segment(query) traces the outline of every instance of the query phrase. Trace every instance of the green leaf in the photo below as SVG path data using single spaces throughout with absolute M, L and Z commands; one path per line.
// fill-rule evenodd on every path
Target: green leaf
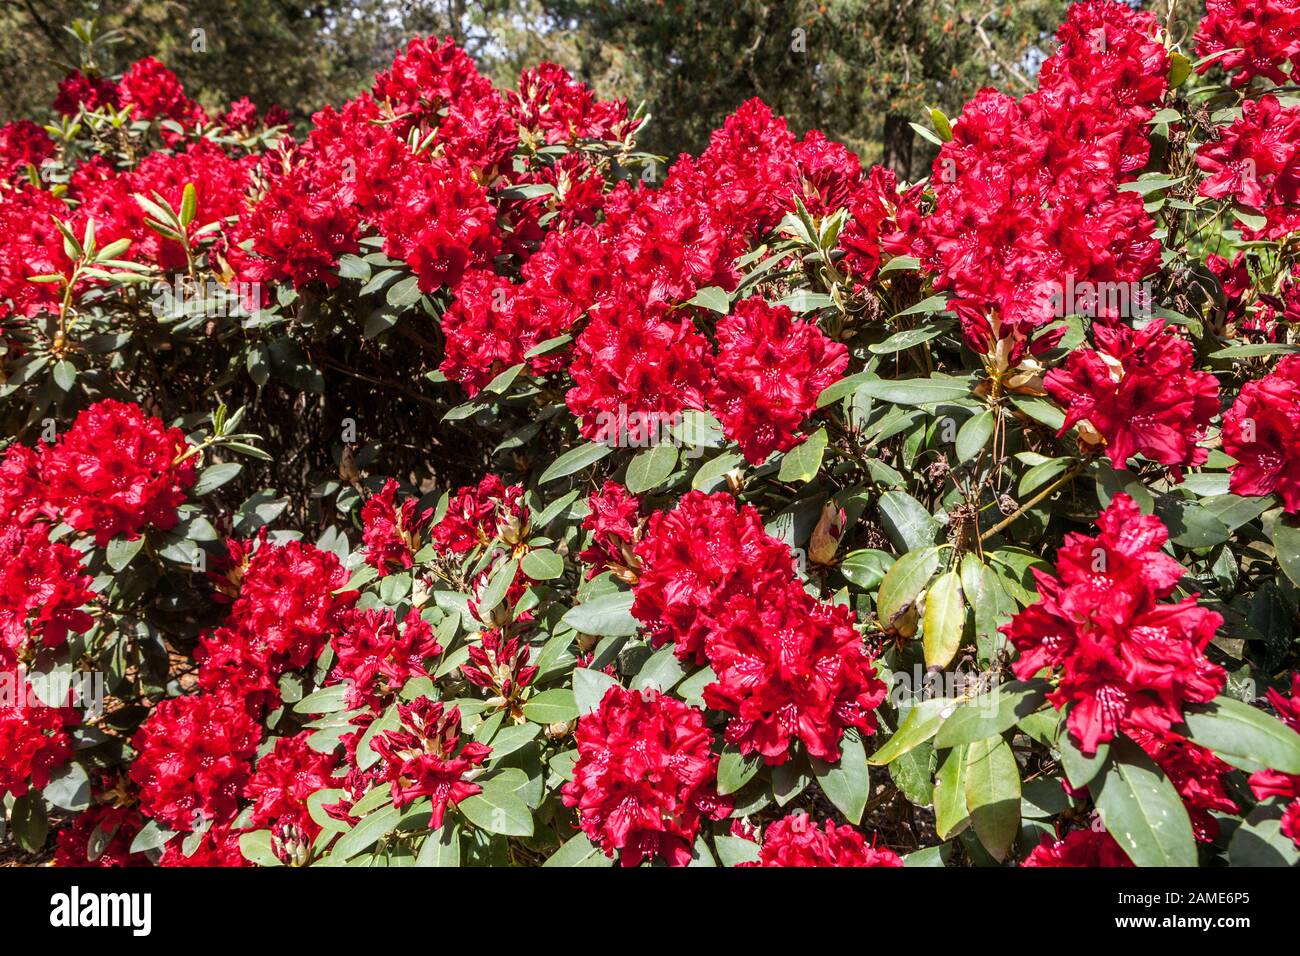
M 580 831 L 568 840 L 541 865 L 545 867 L 602 867 L 611 866 L 615 863 L 612 858 L 606 856 L 596 845 L 592 843 L 585 833 Z
M 543 725 L 570 721 L 578 717 L 579 711 L 574 691 L 566 688 L 553 688 L 533 697 L 523 706 L 523 714 L 530 720 Z
M 955 448 L 958 462 L 972 461 L 985 448 L 993 434 L 996 418 L 991 410 L 985 410 L 966 420 L 957 434 Z
M 927 698 L 912 705 L 896 731 L 887 742 L 870 756 L 869 763 L 874 766 L 883 766 L 931 739 L 939 729 L 946 715 L 954 706 L 954 700 L 943 698 Z
M 611 445 L 595 442 L 589 442 L 570 450 L 559 457 L 546 469 L 538 480 L 539 485 L 564 477 L 586 468 L 605 457 L 613 450 Z
M 129 848 L 130 853 L 143 853 L 163 847 L 176 835 L 175 831 L 165 829 L 155 820 L 151 819 L 142 827 L 133 840 Z
M 271 837 L 271 830 L 263 829 L 241 833 L 238 839 L 238 845 L 241 853 L 246 860 L 256 865 L 266 867 L 275 867 L 283 865 L 272 849 Z
M 504 784 L 496 781 L 488 781 L 483 784 L 483 791 L 460 802 L 457 807 L 469 821 L 486 831 L 507 836 L 530 837 L 533 833 L 532 811 L 508 783 Z
M 966 617 L 966 609 L 962 593 L 959 574 L 954 571 L 948 571 L 938 577 L 927 592 L 923 624 L 924 654 L 927 667 L 946 668 L 955 656 L 960 645 Z
M 726 795 L 738 792 L 757 774 L 762 765 L 762 759 L 756 754 L 742 755 L 735 745 L 727 744 L 721 748 L 717 776 L 717 786 L 719 794 Z
M 512 559 L 503 563 L 493 571 L 486 586 L 478 595 L 475 603 L 480 621 L 487 623 L 486 618 L 500 605 L 506 600 L 510 587 L 516 578 L 520 564 L 519 559 Z
M 879 507 L 885 529 L 900 550 L 910 551 L 934 544 L 941 527 L 930 513 L 913 497 L 902 491 L 887 491 L 880 496 Z
M 729 314 L 730 306 L 730 298 L 728 293 L 722 288 L 710 286 L 701 289 L 686 303 L 704 308 L 723 315 Z
M 522 560 L 521 565 L 524 574 L 531 579 L 537 581 L 553 580 L 562 576 L 564 569 L 564 562 L 562 557 L 552 550 L 545 548 L 535 548 L 529 550 Z
M 691 485 L 693 489 L 708 492 L 712 490 L 713 486 L 721 482 L 725 474 L 732 469 L 743 464 L 745 460 L 741 454 L 728 452 L 718 456 L 701 466 L 692 478 Z
M 966 801 L 973 827 L 981 844 L 996 861 L 1005 860 L 1019 830 L 1021 793 L 1019 770 L 1014 755 L 1005 740 L 998 736 L 968 744 L 965 787 Z
M 596 710 L 600 702 L 611 687 L 619 686 L 618 681 L 602 671 L 584 667 L 574 669 L 573 676 L 575 702 L 580 714 L 584 715 Z
M 667 443 L 662 443 L 640 451 L 629 464 L 626 475 L 625 486 L 632 494 L 641 494 L 657 487 L 671 475 L 677 464 L 678 452 L 676 447 Z
M 1300 526 L 1292 525 L 1279 518 L 1272 525 L 1272 538 L 1276 552 L 1278 564 L 1293 583 L 1300 586 Z
M 31 853 L 39 852 L 43 848 L 47 838 L 49 828 L 45 801 L 36 793 L 30 792 L 14 801 L 10 815 L 10 826 L 12 835 L 23 849 Z
M 714 845 L 719 859 L 724 867 L 734 867 L 742 863 L 758 862 L 760 855 L 760 848 L 758 844 L 750 840 L 731 836 L 722 835 L 714 837 Z
M 347 688 L 345 684 L 341 683 L 320 689 L 308 695 L 293 705 L 292 709 L 294 713 L 323 715 L 344 711 Z
M 658 650 L 645 661 L 632 683 L 632 689 L 639 690 L 654 689 L 664 693 L 668 692 L 680 682 L 686 673 L 685 666 L 675 655 L 675 645 L 670 644 Z
M 415 867 L 457 867 L 461 866 L 460 839 L 460 827 L 449 820 L 444 819 L 443 825 L 427 835 L 416 857 Z
M 841 574 L 849 581 L 862 590 L 871 591 L 877 589 L 894 560 L 887 552 L 871 549 L 862 549 L 846 555 L 840 563 L 839 568 Z
M 345 861 L 368 849 L 383 837 L 395 829 L 403 812 L 392 806 L 375 811 L 364 818 L 351 830 L 341 836 L 330 851 L 330 856 L 337 861 Z
M 78 372 L 76 366 L 66 359 L 62 359 L 55 364 L 52 370 L 52 378 L 59 389 L 64 392 L 70 391 L 75 383 Z
M 419 300 L 421 294 L 418 284 L 418 276 L 411 275 L 395 283 L 387 289 L 385 297 L 387 304 L 398 310 L 414 303 Z
M 1169 54 L 1169 67 L 1167 76 L 1169 89 L 1174 89 L 1181 85 L 1192 74 L 1192 65 L 1188 57 L 1175 50 Z
M 1271 769 L 1293 775 L 1300 775 L 1300 735 L 1280 721 L 1247 704 L 1227 696 L 1221 696 L 1206 704 L 1190 705 L 1185 708 L 1185 719 L 1191 739 L 1199 745 L 1207 747 L 1227 763 L 1251 773 Z
M 895 333 L 879 343 L 868 345 L 869 351 L 876 355 L 892 354 L 924 343 L 942 334 L 950 327 L 945 324 L 905 330 Z
M 961 745 L 950 749 L 940 764 L 936 773 L 933 795 L 935 814 L 936 832 L 940 839 L 947 840 L 966 826 L 970 819 L 966 799 L 967 745 Z
M 50 803 L 59 808 L 73 812 L 79 812 L 89 807 L 91 794 L 90 782 L 86 770 L 77 762 L 70 762 L 52 773 L 48 782 L 41 792 Z
M 841 760 L 836 764 L 828 764 L 815 758 L 811 760 L 812 770 L 824 794 L 854 826 L 860 824 L 870 791 L 869 766 L 863 744 L 856 730 L 850 729 L 844 733 L 841 743 Z
M 991 692 L 977 696 L 959 705 L 947 719 L 936 735 L 935 746 L 942 749 L 970 743 L 1000 735 L 1015 726 L 1021 718 L 1038 709 L 1045 701 L 1048 685 L 1041 679 L 1025 682 L 1017 681 L 995 687 Z
M 1071 738 L 1067 725 L 1063 721 L 1059 727 L 1059 734 L 1056 745 L 1066 777 L 1071 786 L 1078 789 L 1090 784 L 1105 765 L 1109 754 L 1109 744 L 1100 744 L 1095 754 L 1091 756 L 1084 755 Z
M 935 377 L 894 380 L 880 380 L 863 382 L 858 391 L 873 398 L 899 405 L 912 406 L 927 405 L 967 398 L 970 394 L 971 386 L 969 380 L 939 376 Z
M 132 560 L 141 549 L 144 543 L 144 537 L 140 536 L 133 540 L 117 537 L 110 540 L 105 551 L 105 560 L 110 569 L 115 572 L 119 572 L 129 565 Z
M 778 476 L 779 480 L 790 483 L 805 483 L 815 478 L 820 469 L 828 441 L 826 429 L 821 427 L 804 441 L 787 452 L 782 459 Z
M 916 599 L 932 578 L 939 565 L 939 549 L 934 546 L 907 552 L 897 559 L 883 578 L 877 594 L 877 614 L 882 624 L 890 628 L 904 612 L 915 603 Z
M 1198 865 L 1196 843 L 1186 809 L 1173 784 L 1146 754 L 1128 738 L 1116 737 L 1110 743 L 1111 758 L 1100 778 L 1100 787 L 1093 788 L 1097 808 L 1107 829 L 1136 866 L 1161 866 L 1190 867 Z
M 244 466 L 238 462 L 227 462 L 210 465 L 203 470 L 190 492 L 193 497 L 201 497 L 212 492 L 236 477 Z
M 615 591 L 594 598 L 567 611 L 562 618 L 562 623 L 581 633 L 599 636 L 630 636 L 637 632 L 640 623 L 630 614 L 634 598 L 631 591 Z

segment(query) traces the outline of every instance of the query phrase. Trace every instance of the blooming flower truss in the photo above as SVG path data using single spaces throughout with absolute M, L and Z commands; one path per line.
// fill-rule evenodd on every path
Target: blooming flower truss
M 292 129 L 283 110 L 244 99 L 205 111 L 159 60 L 72 72 L 51 96 L 65 127 L 23 118 L 0 127 L 0 409 L 12 439 L 0 451 L 0 788 L 19 847 L 62 866 L 404 865 L 409 863 L 832 866 L 964 865 L 1117 866 L 1300 861 L 1295 596 L 1300 576 L 1300 300 L 1300 109 L 1289 86 L 1300 36 L 1294 2 L 1213 0 L 1188 44 L 1127 3 L 1089 0 L 1071 5 L 1029 91 L 981 90 L 953 117 L 929 114 L 937 147 L 927 176 L 870 166 L 822 131 L 797 132 L 760 99 L 737 104 L 699 153 L 661 164 L 637 146 L 646 118 L 545 63 L 499 89 L 452 39 L 413 38 L 366 90 Z M 933 828 L 900 827 L 914 807 L 932 807 Z M 1164 820 L 1158 841 L 1138 823 Z

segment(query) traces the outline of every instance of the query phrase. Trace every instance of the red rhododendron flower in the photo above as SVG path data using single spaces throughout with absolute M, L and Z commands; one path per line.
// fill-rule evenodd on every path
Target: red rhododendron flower
M 104 399 L 79 414 L 73 425 L 43 456 L 42 475 L 47 483 L 48 500 L 62 519 L 78 531 L 93 532 L 98 548 L 119 534 L 133 540 L 149 527 L 166 532 L 177 524 L 177 508 L 185 501 L 185 492 L 196 480 L 196 456 L 184 457 L 189 445 L 181 428 L 167 428 L 161 420 L 145 415 L 138 406 Z
M 279 697 L 276 683 L 285 670 L 302 668 L 315 659 L 330 637 L 345 628 L 348 610 L 357 599 L 357 591 L 341 591 L 350 576 L 336 555 L 296 540 L 280 546 L 260 545 L 239 573 L 239 591 L 225 625 L 203 641 L 195 656 L 200 663 L 199 682 L 207 691 L 223 693 L 223 699 L 244 701 L 250 713 L 260 715 L 261 708 L 275 706 Z
M 1197 68 L 1203 72 L 1217 65 L 1229 73 L 1233 87 L 1244 86 L 1257 76 L 1264 76 L 1279 86 L 1290 82 L 1289 73 L 1282 68 L 1300 52 L 1300 4 L 1292 0 L 1206 0 L 1206 17 L 1201 21 L 1195 37 L 1197 58 L 1202 59 L 1224 51 L 1230 51 Z
M 483 763 L 492 749 L 477 742 L 460 743 L 460 713 L 457 706 L 444 710 L 444 704 L 421 697 L 409 705 L 397 705 L 402 729 L 379 734 L 371 740 L 371 747 L 384 763 L 383 779 L 390 782 L 395 807 L 400 808 L 423 796 L 429 797 L 431 802 L 430 830 L 441 828 L 447 807 L 482 791 L 481 787 L 464 779 L 466 773 Z
M 208 867 L 239 868 L 252 866 L 243 855 L 239 845 L 239 832 L 234 830 L 228 825 L 211 826 L 204 832 L 190 854 L 186 855 L 183 840 L 175 839 L 168 843 L 158 861 L 159 867 Z
M 892 257 L 913 254 L 921 225 L 920 198 L 924 188 L 920 183 L 899 194 L 895 172 L 879 166 L 873 166 L 862 184 L 850 198 L 848 204 L 850 215 L 839 235 L 839 247 L 845 251 L 844 263 L 850 273 L 862 283 L 871 280 L 881 266 Z
M 42 313 L 57 313 L 59 301 L 59 285 L 52 283 L 36 283 L 28 280 L 33 275 L 71 274 L 71 264 L 64 251 L 62 237 L 54 223 L 54 218 L 67 219 L 69 207 L 46 191 L 32 188 L 22 188 L 15 190 L 0 189 L 0 234 L 6 238 L 0 245 L 0 318 L 11 315 L 30 317 Z
M 869 846 L 860 832 L 847 825 L 838 826 L 830 820 L 825 821 L 824 829 L 802 813 L 794 813 L 775 821 L 766 828 L 763 836 L 759 862 L 741 865 L 768 867 L 903 867 L 903 860 L 891 850 Z
M 117 108 L 119 99 L 117 85 L 105 77 L 97 75 L 88 75 L 79 70 L 73 70 L 65 76 L 58 85 L 58 94 L 53 105 L 54 110 L 64 116 L 75 116 L 81 108 L 92 112 L 104 106 Z
M 228 254 L 242 279 L 260 283 L 291 282 L 296 289 L 318 280 L 330 288 L 337 285 L 336 265 L 341 254 L 357 252 L 357 214 L 352 205 L 343 201 L 337 191 L 313 186 L 306 171 L 300 167 L 276 178 L 267 191 L 239 223 L 238 240 L 251 244 L 251 255 L 233 247 Z
M 1267 222 L 1261 229 L 1246 229 L 1247 238 L 1283 238 L 1300 226 L 1300 107 L 1283 107 L 1274 95 L 1266 95 L 1256 101 L 1244 100 L 1241 118 L 1219 131 L 1218 141 L 1207 143 L 1195 153 L 1196 162 L 1208 175 L 1199 188 L 1200 194 L 1213 198 L 1228 198 L 1263 214 Z
M 383 702 L 399 692 L 411 678 L 429 677 L 428 662 L 442 653 L 442 649 L 428 624 L 413 607 L 402 620 L 400 631 L 396 617 L 390 609 L 373 609 L 353 612 L 345 631 L 331 642 L 337 661 L 331 675 L 331 681 L 344 683 L 348 686 L 344 702 L 348 708 L 367 707 L 380 711 Z
M 244 790 L 244 796 L 253 801 L 246 825 L 247 830 L 293 826 L 314 840 L 321 828 L 310 816 L 306 800 L 315 792 L 334 786 L 333 775 L 339 757 L 334 754 L 322 754 L 310 748 L 307 743 L 308 731 L 301 731 L 295 736 L 277 738 L 272 750 L 261 757 Z
M 122 106 L 133 106 L 133 118 L 147 120 L 156 119 L 170 119 L 186 127 L 206 119 L 200 107 L 186 96 L 178 78 L 154 57 L 146 57 L 132 64 L 118 84 L 118 95 Z
M 83 570 L 80 553 L 62 542 L 50 542 L 45 526 L 26 528 L 14 524 L 0 527 L 0 669 L 10 669 L 21 660 L 27 660 L 36 647 L 59 648 L 66 644 L 69 632 L 84 633 L 93 625 L 93 619 L 81 608 L 93 600 L 92 577 Z
M 696 330 L 688 318 L 672 319 L 660 307 L 641 307 L 630 301 L 615 307 L 593 309 L 592 319 L 574 344 L 574 360 L 569 370 L 575 385 L 565 394 L 569 409 L 580 419 L 579 427 L 585 438 L 619 446 L 641 447 L 656 443 L 686 409 L 703 409 L 712 361 L 708 341 Z
M 1221 829 L 1211 811 L 1235 815 L 1240 809 L 1227 794 L 1224 777 L 1233 770 L 1210 750 L 1174 733 L 1159 735 L 1134 727 L 1126 731 L 1157 764 L 1174 785 L 1187 808 L 1195 837 L 1202 842 L 1213 842 Z
M 669 511 L 652 515 L 643 539 L 635 550 L 643 568 L 634 590 L 633 615 L 646 626 L 655 647 L 674 642 L 677 657 L 705 664 L 705 642 L 719 618 L 738 596 L 755 594 L 792 578 L 793 557 L 787 545 L 767 535 L 757 510 L 747 504 L 738 509 L 734 497 L 721 492 L 710 495 L 691 490 Z
M 0 180 L 26 174 L 28 165 L 40 170 L 44 160 L 56 151 L 56 145 L 42 127 L 28 120 L 17 120 L 0 126 Z
M 97 802 L 76 815 L 71 822 L 57 832 L 54 865 L 60 867 L 100 867 L 109 868 L 150 866 L 150 860 L 144 853 L 130 853 L 131 843 L 146 823 L 142 814 L 134 807 Z
M 640 561 L 635 552 L 635 548 L 640 539 L 639 500 L 617 482 L 606 481 L 601 490 L 588 498 L 589 514 L 583 519 L 582 527 L 592 533 L 591 545 L 579 554 L 579 560 L 590 566 L 587 575 L 589 579 L 609 569 L 629 584 L 640 567 Z
M 1238 460 L 1230 469 L 1230 491 L 1238 495 L 1259 496 L 1275 493 L 1281 498 L 1287 513 L 1300 512 L 1300 356 L 1285 356 L 1268 376 L 1244 384 L 1232 407 L 1223 417 L 1223 447 L 1225 452 Z
M 1137 332 L 1124 325 L 1098 322 L 1092 327 L 1097 350 L 1077 349 L 1069 354 L 1066 368 L 1050 370 L 1043 382 L 1048 393 L 1068 407 L 1061 433 L 1085 420 L 1104 439 L 1107 454 L 1115 468 L 1125 469 L 1129 460 L 1139 454 L 1175 470 L 1204 463 L 1209 451 L 1197 444 L 1219 407 L 1217 379 L 1210 373 L 1193 370 L 1194 354 L 1190 343 L 1173 329 L 1156 320 Z
M 823 603 L 811 597 L 796 580 L 788 579 L 783 586 L 771 583 L 761 591 L 734 595 L 705 644 L 706 654 L 718 680 L 704 689 L 705 704 L 732 715 L 726 730 L 726 742 L 737 745 L 743 753 L 760 753 L 768 764 L 780 764 L 789 759 L 793 744 L 800 741 L 812 756 L 831 763 L 839 759 L 842 734 L 851 727 L 868 736 L 876 731 L 875 711 L 886 698 L 887 687 L 876 675 L 848 607 Z
M 567 70 L 553 63 L 543 62 L 536 67 L 521 73 L 517 91 L 508 94 L 512 112 L 522 127 L 541 133 L 546 144 L 573 143 L 585 139 L 623 141 L 632 131 L 625 100 L 598 100 L 587 86 L 574 80 Z
M 450 501 L 445 515 L 433 529 L 434 542 L 440 550 L 454 554 L 462 554 L 480 545 L 486 545 L 499 536 L 512 542 L 520 530 L 526 515 L 522 501 L 523 487 L 516 485 L 506 487 L 499 476 L 490 473 L 476 486 L 461 487 Z
M 1286 773 L 1271 768 L 1253 773 L 1249 779 L 1249 785 L 1256 798 L 1260 800 L 1278 798 L 1284 802 L 1280 831 L 1300 848 L 1300 775 Z M 1269 689 L 1267 696 L 1282 721 L 1293 730 L 1300 733 L 1300 674 L 1293 674 L 1290 699 L 1284 698 L 1277 690 Z
M 394 205 L 379 215 L 378 227 L 385 237 L 384 252 L 405 261 L 417 275 L 420 292 L 429 292 L 444 286 L 455 286 L 467 270 L 489 267 L 500 246 L 495 213 L 482 187 L 461 167 L 440 162 L 413 164 Z
M 580 829 L 612 859 L 616 853 L 622 866 L 635 866 L 658 857 L 674 867 L 688 864 L 701 821 L 723 819 L 731 810 L 731 800 L 716 793 L 717 757 L 711 753 L 712 736 L 705 726 L 703 713 L 681 702 L 651 690 L 639 693 L 612 686 L 605 694 L 597 710 L 580 718 L 575 732 L 578 754 L 573 770 L 573 779 L 562 788 L 564 805 L 576 808 Z
M 1160 551 L 1169 534 L 1159 518 L 1143 515 L 1133 499 L 1121 493 L 1096 520 L 1101 532 L 1096 538 L 1070 533 L 1057 553 L 1057 578 L 1034 568 L 1039 598 L 1002 628 L 1021 655 L 1012 665 L 1017 678 L 1028 679 L 1046 668 L 1060 676 L 1049 698 L 1058 709 L 1071 704 L 1067 720 L 1069 732 L 1086 755 L 1121 731 L 1132 727 L 1163 735 L 1183 720 L 1183 704 L 1209 701 L 1223 689 L 1226 673 L 1208 661 L 1203 652 L 1223 620 L 1218 614 L 1196 605 L 1196 595 L 1178 603 L 1158 603 L 1172 593 L 1183 574 L 1182 565 Z
M 195 830 L 205 821 L 221 824 L 232 821 L 239 810 L 238 800 L 249 778 L 262 732 L 239 700 L 222 700 L 208 694 L 163 700 L 139 728 L 131 742 L 139 754 L 130 767 L 130 779 L 139 787 L 141 811 L 176 832 Z
M 439 368 L 449 379 L 459 382 L 469 396 L 475 395 L 498 374 L 515 365 L 526 361 L 535 373 L 554 371 L 561 367 L 561 357 L 543 356 L 525 360 L 526 353 L 535 347 L 566 332 L 575 316 L 572 309 L 559 306 L 532 282 L 517 286 L 487 270 L 477 270 L 467 274 L 456 288 L 456 299 L 442 317 L 442 328 L 446 337 L 445 356 Z
M 42 512 L 45 507 L 45 485 L 40 474 L 41 458 L 39 445 L 34 449 L 14 442 L 6 451 L 0 462 L 0 523 L 28 527 Z
M 73 752 L 73 743 L 67 729 L 79 723 L 76 713 L 72 708 L 46 706 L 30 687 L 25 672 L 20 670 L 0 673 L 0 683 L 3 687 L 5 700 L 0 700 L 0 796 L 7 794 L 17 797 L 26 795 L 29 789 L 41 790 L 48 784 L 51 774 L 68 762 Z
M 757 296 L 737 302 L 731 313 L 719 321 L 717 331 L 719 346 L 714 383 L 708 400 L 727 437 L 737 441 L 750 463 L 761 463 L 774 451 L 787 451 L 801 440 L 797 433 L 804 419 L 814 411 L 819 393 L 840 378 L 849 361 L 846 346 L 828 339 L 814 323 L 795 320 L 790 308 L 769 305 Z
M 1063 839 L 1055 840 L 1050 834 L 1046 834 L 1021 865 L 1027 867 L 1133 867 L 1132 863 L 1112 836 L 1104 830 L 1081 829 L 1071 831 Z
M 518 698 L 522 689 L 530 685 L 538 672 L 538 667 L 529 664 L 530 650 L 528 644 L 516 636 L 506 639 L 498 629 L 490 629 L 481 633 L 479 641 L 468 646 L 469 661 L 461 667 L 462 675 L 473 685 L 489 692 L 489 698 L 498 698 L 508 703 Z
M 394 571 L 406 570 L 412 567 L 414 555 L 422 549 L 434 509 L 419 510 L 417 498 L 407 498 L 399 507 L 396 503 L 397 482 L 389 478 L 380 492 L 367 500 L 361 511 L 366 562 L 377 569 L 381 578 Z

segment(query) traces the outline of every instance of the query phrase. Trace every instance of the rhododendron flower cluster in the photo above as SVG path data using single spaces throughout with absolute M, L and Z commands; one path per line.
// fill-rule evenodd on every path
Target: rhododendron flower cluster
M 481 791 L 481 787 L 465 778 L 467 773 L 484 762 L 491 753 L 491 748 L 475 741 L 460 742 L 460 711 L 457 707 L 445 708 L 423 696 L 411 704 L 398 706 L 402 729 L 384 732 L 373 739 L 372 748 L 384 762 L 383 779 L 389 782 L 395 807 L 404 807 L 420 797 L 429 797 L 431 810 L 430 829 L 441 827 L 447 808 Z
M 396 502 L 397 482 L 389 479 L 379 493 L 368 499 L 361 512 L 366 559 L 382 575 L 411 568 L 415 554 L 420 551 L 433 514 L 432 509 L 418 510 L 418 499 L 408 498 L 399 505 Z
M 205 823 L 229 823 L 238 812 L 239 798 L 249 779 L 262 731 L 239 700 L 222 700 L 214 695 L 204 694 L 162 701 L 131 742 L 139 754 L 130 769 L 131 780 L 140 788 L 140 810 L 171 830 L 188 831 L 200 828 Z
M 462 554 L 478 546 L 487 544 L 496 537 L 518 531 L 524 514 L 521 498 L 523 489 L 518 486 L 506 487 L 499 476 L 489 474 L 476 486 L 461 487 L 450 501 L 446 513 L 433 529 L 433 539 L 438 549 L 454 554 Z
M 1243 86 L 1257 76 L 1264 76 L 1281 86 L 1289 83 L 1289 73 L 1283 69 L 1300 51 L 1300 5 L 1293 0 L 1206 0 L 1206 16 L 1200 23 L 1195 36 L 1197 56 L 1206 60 L 1197 68 L 1204 72 L 1217 66 L 1229 73 L 1233 87 Z
M 1132 863 L 1111 835 L 1107 831 L 1088 828 L 1073 830 L 1058 840 L 1047 834 L 1043 836 L 1038 846 L 1033 849 L 1021 866 L 1030 867 L 1133 867 Z
M 846 347 L 828 340 L 815 324 L 794 319 L 792 311 L 782 306 L 771 307 L 757 297 L 739 301 L 732 313 L 718 323 L 717 371 L 709 402 L 726 435 L 738 443 L 749 462 L 762 463 L 772 451 L 786 451 L 796 443 L 797 428 L 815 408 L 818 395 L 841 375 L 849 360 Z
M 19 671 L 0 675 L 14 688 L 18 699 L 0 704 L 0 793 L 19 797 L 25 795 L 32 788 L 39 790 L 49 782 L 51 774 L 66 763 L 73 754 L 73 741 L 67 729 L 79 722 L 72 708 L 45 706 L 33 692 L 25 674 Z
M 649 859 L 662 859 L 677 867 L 689 864 L 695 837 L 703 820 L 720 819 L 730 811 L 730 800 L 716 794 L 717 757 L 711 752 L 712 740 L 700 711 L 652 690 L 640 694 L 615 687 L 606 692 L 596 711 L 580 720 L 576 734 L 578 753 L 571 780 L 563 789 L 564 804 L 577 809 L 579 825 L 594 843 L 625 866 L 635 866 Z
M 1196 153 L 1196 163 L 1207 174 L 1199 188 L 1200 194 L 1213 198 L 1229 198 L 1262 214 L 1267 222 L 1262 228 L 1248 230 L 1249 234 L 1279 239 L 1294 231 L 1300 223 L 1300 170 L 1296 167 L 1300 152 L 1300 108 L 1282 106 L 1274 95 L 1265 95 L 1259 101 L 1245 100 L 1240 119 L 1223 129 L 1217 142 L 1208 144 Z
M 415 609 L 409 611 L 399 626 L 396 617 L 390 610 L 357 610 L 349 615 L 346 629 L 331 642 L 337 659 L 331 678 L 347 687 L 345 701 L 349 707 L 367 707 L 378 709 L 381 703 L 400 691 L 411 678 L 431 676 L 426 668 L 427 662 L 441 654 L 442 650 L 430 626 Z
M 748 865 L 767 867 L 903 867 L 903 860 L 891 850 L 868 845 L 861 833 L 848 826 L 838 826 L 832 821 L 825 821 L 824 827 L 812 821 L 805 814 L 791 814 L 776 820 L 763 833 L 759 861 Z
M 118 534 L 133 539 L 146 529 L 170 530 L 177 522 L 177 508 L 196 479 L 196 461 L 187 451 L 189 446 L 180 428 L 166 428 L 158 419 L 145 416 L 138 407 L 105 399 L 77 417 L 71 429 L 45 452 L 41 470 L 51 507 L 74 529 L 93 533 L 99 547 Z
M 1232 467 L 1230 487 L 1235 494 L 1260 496 L 1275 493 L 1281 498 L 1287 513 L 1300 512 L 1300 357 L 1287 356 L 1265 377 L 1245 384 L 1233 405 L 1223 416 L 1223 449 L 1237 460 Z
M 1217 613 L 1198 606 L 1194 596 L 1177 603 L 1159 603 L 1171 594 L 1184 573 L 1181 564 L 1161 552 L 1169 532 L 1156 516 L 1144 515 L 1129 496 L 1120 494 L 1096 520 L 1101 533 L 1096 537 L 1070 533 L 1056 555 L 1056 577 L 1034 568 L 1040 599 L 1018 614 L 1003 630 L 1020 653 L 1012 666 L 1018 678 L 1027 679 L 1046 669 L 1060 676 L 1050 698 L 1057 708 L 1069 707 L 1066 726 L 1084 754 L 1094 754 L 1098 747 L 1129 727 L 1162 736 L 1182 721 L 1184 704 L 1210 701 L 1224 687 L 1226 673 L 1207 659 L 1204 650 L 1223 620 Z
M 1300 774 L 1291 774 L 1272 769 L 1254 772 L 1249 779 L 1250 789 L 1259 800 L 1277 799 L 1282 802 L 1281 832 L 1300 848 Z M 1293 674 L 1289 699 L 1273 688 L 1268 691 L 1267 698 L 1283 722 L 1292 730 L 1300 733 L 1300 675 Z
M 1199 444 L 1219 407 L 1216 378 L 1210 373 L 1194 371 L 1192 346 L 1175 331 L 1156 320 L 1137 332 L 1123 325 L 1100 322 L 1092 326 L 1098 349 L 1072 351 L 1064 369 L 1053 369 L 1043 381 L 1047 392 L 1068 408 L 1061 433 L 1079 424 L 1082 444 L 1095 434 L 1104 442 L 1106 454 L 1116 468 L 1124 468 L 1138 454 L 1178 471 L 1205 462 L 1209 451 Z

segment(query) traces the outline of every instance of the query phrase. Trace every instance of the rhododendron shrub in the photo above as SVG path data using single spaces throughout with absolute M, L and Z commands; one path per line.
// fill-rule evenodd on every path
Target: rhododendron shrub
M 8 835 L 28 861 L 67 866 L 1011 866 L 1294 865 L 1300 862 L 1300 377 L 1300 104 L 1292 84 L 1300 23 L 1292 2 L 1210 2 L 1197 30 L 1170 37 L 1155 15 L 1109 0 L 1072 4 L 1027 89 L 983 89 L 955 116 L 916 116 L 931 145 L 929 175 L 909 182 L 817 130 L 795 131 L 761 99 L 738 104 L 700 153 L 666 161 L 637 147 L 646 117 L 545 63 L 500 89 L 452 39 L 414 37 L 364 91 L 292 130 L 275 104 L 200 105 L 160 60 L 83 68 L 51 90 L 51 113 L 0 127 L 0 783 Z

